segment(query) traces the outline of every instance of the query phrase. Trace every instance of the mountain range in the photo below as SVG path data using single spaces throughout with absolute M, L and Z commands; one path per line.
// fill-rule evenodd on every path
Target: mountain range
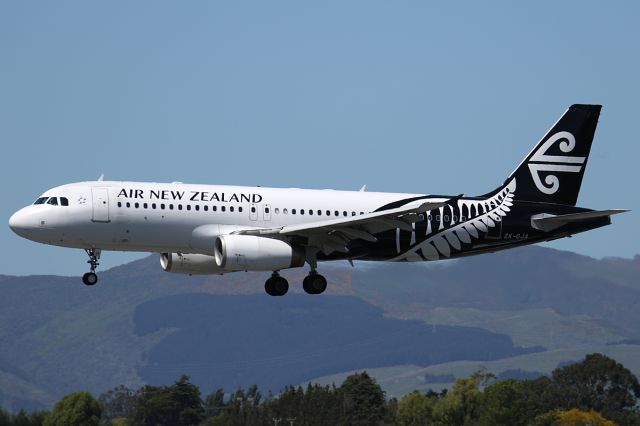
M 0 276 L 0 405 L 9 410 L 47 408 L 66 393 L 86 389 L 97 395 L 118 385 L 169 384 L 186 372 L 205 394 L 219 387 L 229 391 L 256 383 L 265 392 L 277 393 L 285 385 L 309 382 L 339 383 L 351 372 L 366 369 L 381 383 L 389 396 L 400 396 L 414 389 L 436 389 L 449 386 L 454 379 L 484 366 L 497 375 L 529 377 L 547 373 L 560 364 L 579 360 L 584 354 L 596 351 L 612 355 L 636 373 L 640 373 L 640 255 L 632 259 L 611 258 L 598 259 L 536 246 L 441 263 L 395 264 L 320 265 L 330 284 L 326 293 L 315 297 L 303 293 L 300 285 L 306 270 L 283 271 L 292 286 L 289 295 L 277 299 L 264 294 L 263 283 L 267 273 L 237 273 L 220 276 L 188 276 L 163 273 L 156 255 L 102 272 L 98 286 L 84 287 L 78 277 L 34 276 Z

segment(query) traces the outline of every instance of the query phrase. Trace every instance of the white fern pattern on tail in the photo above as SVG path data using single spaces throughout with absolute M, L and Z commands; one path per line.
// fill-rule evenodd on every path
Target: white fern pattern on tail
M 451 222 L 449 227 L 437 231 L 434 235 L 415 245 L 391 261 L 405 260 L 409 261 L 434 260 L 450 257 L 453 252 L 462 250 L 462 244 L 470 244 L 473 239 L 478 239 L 499 223 L 510 212 L 516 187 L 516 180 L 512 179 L 504 188 L 490 198 L 483 200 L 458 200 L 458 209 L 462 212 L 464 208 L 468 213 L 466 220 L 458 223 Z M 428 227 L 427 234 L 432 229 Z M 439 217 L 443 217 L 442 211 Z

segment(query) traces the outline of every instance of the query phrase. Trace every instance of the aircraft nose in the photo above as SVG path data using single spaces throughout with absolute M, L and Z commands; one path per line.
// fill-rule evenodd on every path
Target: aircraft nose
M 26 229 L 30 227 L 29 220 L 23 209 L 16 212 L 10 217 L 9 222 L 9 226 L 13 232 L 19 235 L 22 235 Z

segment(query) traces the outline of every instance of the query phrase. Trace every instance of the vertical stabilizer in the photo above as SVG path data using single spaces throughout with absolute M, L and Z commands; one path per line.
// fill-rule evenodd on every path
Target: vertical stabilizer
M 522 200 L 570 205 L 576 204 L 601 108 L 601 105 L 593 105 L 575 104 L 570 107 L 547 133 L 510 176 L 505 183 L 515 179 L 516 185 L 514 196 L 516 200 Z

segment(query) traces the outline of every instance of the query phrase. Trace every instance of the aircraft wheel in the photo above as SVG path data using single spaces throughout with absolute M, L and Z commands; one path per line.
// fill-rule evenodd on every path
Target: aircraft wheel
M 326 290 L 327 286 L 327 281 L 325 277 L 319 274 L 315 273 L 310 273 L 303 281 L 303 287 L 305 291 L 309 294 L 321 294 Z
M 286 279 L 278 275 L 274 275 L 265 281 L 265 290 L 268 295 L 273 296 L 281 296 L 285 295 L 288 291 L 289 286 Z
M 273 280 L 274 296 L 283 296 L 288 292 L 289 286 L 288 282 L 285 278 L 279 276 L 272 278 Z
M 88 286 L 92 286 L 96 284 L 98 280 L 97 274 L 96 274 L 92 272 L 88 272 L 83 275 L 82 280 L 84 284 Z

